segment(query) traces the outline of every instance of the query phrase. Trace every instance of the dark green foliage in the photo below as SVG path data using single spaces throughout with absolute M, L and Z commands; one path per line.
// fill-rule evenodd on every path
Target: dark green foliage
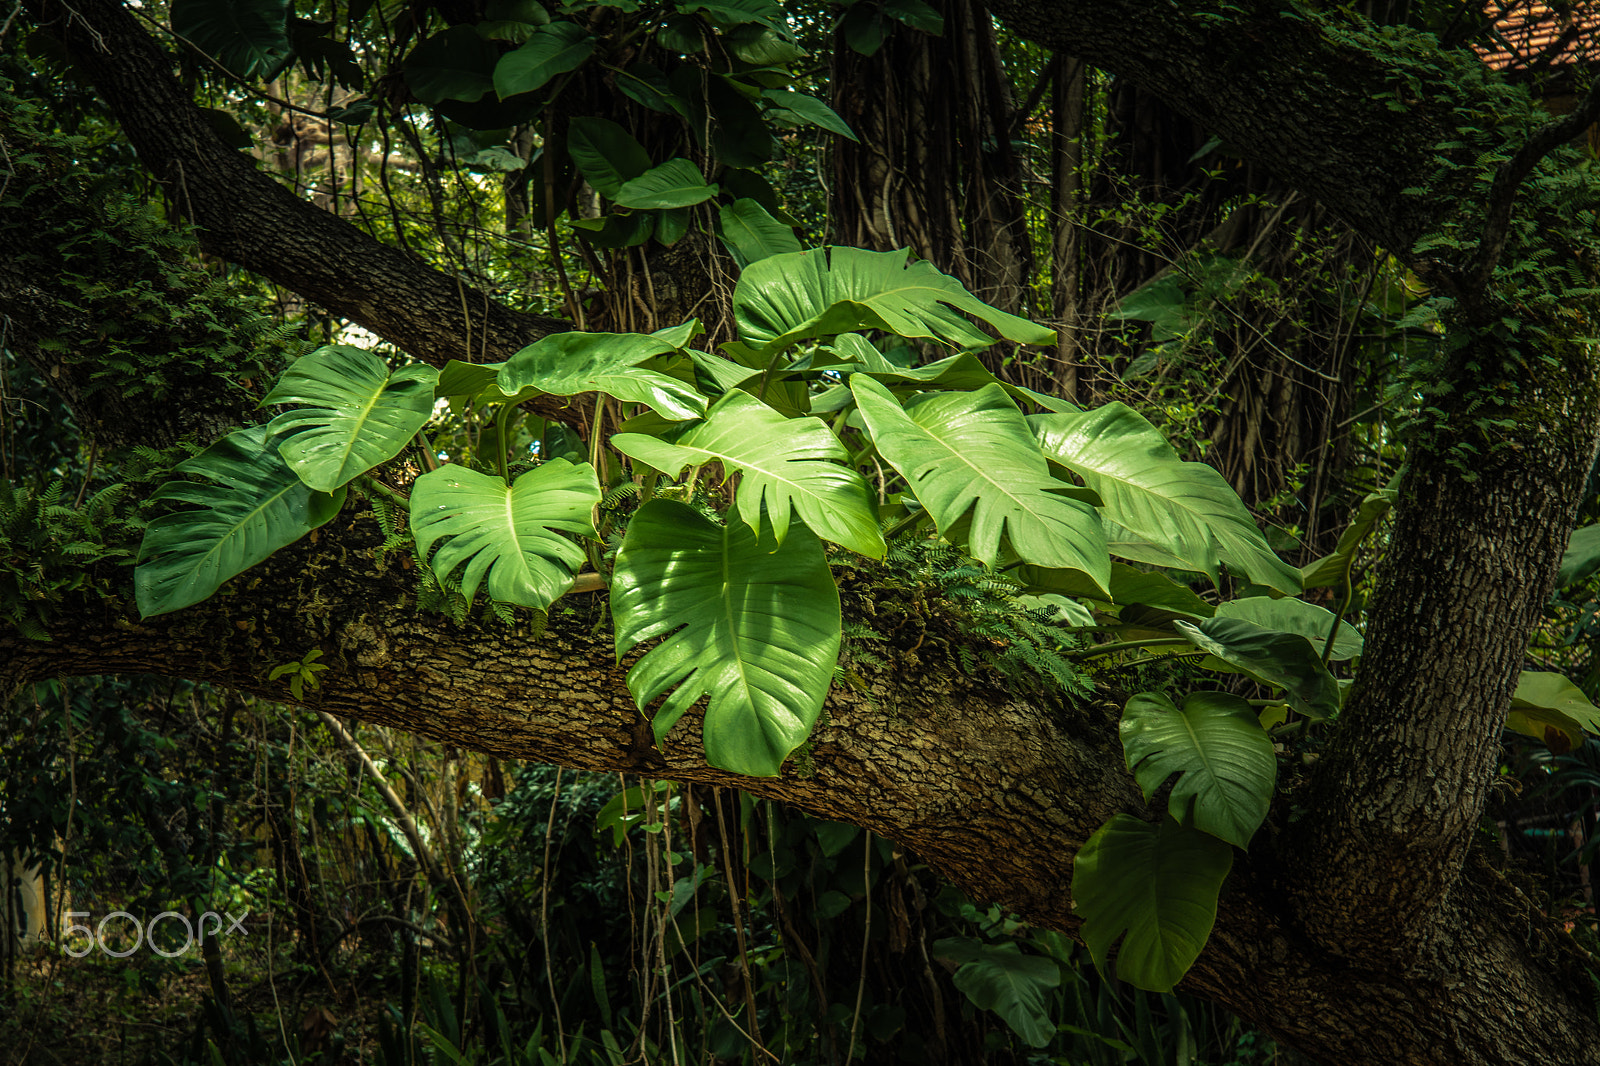
M 161 402 L 200 386 L 234 398 L 240 413 L 247 411 L 266 373 L 290 351 L 298 326 L 279 326 L 238 297 L 224 279 L 194 268 L 195 242 L 190 230 L 161 221 L 151 207 L 123 190 L 117 174 L 100 175 L 78 161 L 93 154 L 84 139 L 50 132 L 43 111 L 0 83 L 0 137 L 27 153 L 11 157 L 15 172 L 0 187 L 0 227 L 17 231 L 6 236 L 7 247 L 25 249 L 14 268 L 55 279 L 73 295 L 62 309 L 60 337 L 41 339 L 39 349 L 69 366 L 88 366 L 86 396 L 103 389 L 143 402 Z
M 1083 697 L 1093 694 L 1094 680 L 1067 659 L 1066 653 L 1084 646 L 1084 640 L 1056 621 L 1056 608 L 1026 601 L 1019 584 L 1003 575 L 979 566 L 950 545 L 910 536 L 891 542 L 889 554 L 881 566 L 836 552 L 833 561 L 841 576 L 841 588 L 859 593 L 845 596 L 847 661 L 873 667 L 914 671 L 932 656 L 940 667 L 964 674 L 994 673 L 1017 691 Z

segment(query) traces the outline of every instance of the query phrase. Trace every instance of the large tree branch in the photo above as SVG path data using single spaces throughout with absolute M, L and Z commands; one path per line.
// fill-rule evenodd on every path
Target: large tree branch
M 1282 181 L 1331 208 L 1347 224 L 1405 260 L 1417 238 L 1436 229 L 1439 219 L 1459 206 L 1445 198 L 1402 194 L 1434 171 L 1433 146 L 1450 138 L 1459 119 L 1451 113 L 1463 93 L 1445 68 L 1414 62 L 1423 47 L 1416 39 L 1380 38 L 1356 16 L 1327 15 L 1326 21 L 1285 13 L 1283 4 L 1260 1 L 1223 5 L 1227 15 L 1211 10 L 1210 5 L 1076 0 L 985 0 L 1006 25 L 1032 42 L 1078 57 L 1136 82 L 1222 138 L 1230 150 L 1266 166 Z M 1440 53 L 1441 61 L 1476 64 L 1470 53 Z
M 282 285 L 334 313 L 362 325 L 420 360 L 439 365 L 452 358 L 475 362 L 500 361 L 545 334 L 572 328 L 562 320 L 512 311 L 460 278 L 441 273 L 404 251 L 375 240 L 347 222 L 300 199 L 258 169 L 252 156 L 226 147 L 172 73 L 172 61 L 123 7 L 112 0 L 28 0 L 28 9 L 47 31 L 63 41 L 77 65 L 93 82 L 145 163 L 167 190 L 170 201 L 199 227 L 202 247 Z
M 415 610 L 408 571 L 374 562 L 377 528 L 359 513 L 326 527 L 320 541 L 288 548 L 208 602 L 171 616 L 140 621 L 126 601 L 104 594 L 125 582 L 125 572 L 107 566 L 95 574 L 100 588 L 62 605 L 48 644 L 0 633 L 0 689 L 52 676 L 146 672 L 200 679 L 283 701 L 286 683 L 268 680 L 273 667 L 320 648 L 329 667 L 305 703 L 328 713 L 388 725 L 501 756 L 736 787 L 874 830 L 910 848 L 976 897 L 1000 903 L 1039 925 L 1075 933 L 1069 890 L 1072 857 L 1090 833 L 1119 810 L 1150 817 L 1121 761 L 1114 701 L 1075 705 L 1010 696 L 995 677 L 966 677 L 956 659 L 940 660 L 926 643 L 916 671 L 867 673 L 866 691 L 838 687 L 809 748 L 774 779 L 739 778 L 705 765 L 695 710 L 659 750 L 631 700 L 604 624 L 605 604 L 592 594 L 559 602 L 544 632 L 456 625 Z M 1451 901 L 1449 931 L 1421 973 L 1361 964 L 1306 940 L 1299 916 L 1285 906 L 1278 852 L 1301 831 L 1283 806 L 1230 879 L 1212 939 L 1186 984 L 1332 1063 L 1586 1063 L 1600 1032 L 1584 1002 L 1578 955 L 1544 932 L 1529 904 L 1487 867 L 1476 867 Z M 1460 1022 L 1493 1016 L 1519 1018 L 1514 1027 Z

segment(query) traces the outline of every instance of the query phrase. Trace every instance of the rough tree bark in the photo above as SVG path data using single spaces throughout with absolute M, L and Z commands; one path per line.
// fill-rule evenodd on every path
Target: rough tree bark
M 1586 959 L 1532 903 L 1471 850 L 1493 755 L 1530 621 L 1548 593 L 1600 426 L 1591 350 L 1518 367 L 1530 423 L 1507 429 L 1493 460 L 1474 473 L 1449 460 L 1448 440 L 1420 445 L 1402 503 L 1356 693 L 1320 762 L 1276 802 L 1267 827 L 1228 879 L 1213 938 L 1185 983 L 1327 1063 L 1590 1063 L 1600 1039 Z M 1112 700 L 1077 706 L 1019 699 L 944 662 L 869 677 L 872 698 L 840 690 L 808 751 L 777 779 L 735 779 L 703 764 L 695 716 L 658 751 L 628 696 L 608 640 L 594 633 L 603 608 L 580 597 L 539 635 L 456 625 L 414 612 L 408 575 L 376 559 L 377 529 L 354 512 L 237 580 L 211 601 L 169 617 L 137 619 L 125 570 L 108 566 L 58 606 L 47 645 L 0 632 L 0 689 L 51 676 L 145 671 L 197 678 L 282 699 L 271 667 L 320 647 L 331 668 L 307 704 L 501 755 L 740 787 L 871 828 L 907 845 L 976 895 L 1000 902 L 1039 924 L 1071 932 L 1070 859 L 1091 831 L 1118 810 L 1148 815 L 1122 765 Z M 1428 177 L 1463 92 L 1404 79 L 1398 58 L 1266 4 L 1226 16 L 1178 13 L 1166 3 L 995 0 L 991 7 L 1022 34 L 1139 80 L 1334 210 L 1359 231 L 1437 277 L 1464 276 L 1409 252 L 1418 237 L 1446 223 L 1460 202 L 1400 195 Z M 104 50 L 129 17 L 108 0 L 29 0 L 40 20 L 55 27 L 119 112 L 148 165 L 179 194 L 218 181 L 232 216 L 194 212 L 209 248 L 297 287 L 427 358 L 463 350 L 463 328 L 417 319 L 415 307 L 458 308 L 456 282 L 419 268 L 241 170 L 215 145 L 150 44 Z M 491 306 L 474 324 L 473 352 L 514 350 L 536 326 Z M 355 277 L 288 258 L 305 241 Z M 1481 314 L 1462 318 L 1467 357 L 1487 341 Z M 0 309 L 19 296 L 0 289 Z

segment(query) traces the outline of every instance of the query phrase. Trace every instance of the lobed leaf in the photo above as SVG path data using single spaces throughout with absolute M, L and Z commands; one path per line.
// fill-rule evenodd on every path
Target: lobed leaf
M 742 523 L 719 524 L 682 503 L 656 498 L 642 505 L 633 517 L 617 560 L 610 592 L 619 659 L 636 644 L 659 637 L 665 638 L 634 665 L 626 680 L 640 710 L 667 694 L 652 722 L 658 744 L 693 703 L 708 695 L 702 732 L 707 760 L 714 766 L 749 776 L 777 776 L 785 758 L 808 737 L 829 689 L 842 635 L 839 597 L 819 539 L 803 525 L 794 523 L 778 549 L 771 535 L 759 537 Z
M 1219 561 L 1250 575 L 1255 581 L 1292 595 L 1300 590 L 1299 572 L 1282 561 L 1267 544 L 1246 507 L 1219 472 L 1204 463 L 1183 462 L 1156 428 L 1125 404 L 1112 403 L 1090 411 L 1034 415 L 1028 418 L 1041 447 L 1052 459 L 1071 470 L 1102 497 L 1105 516 L 1178 560 L 1182 569 L 1197 570 L 1217 581 Z
M 704 421 L 693 423 L 663 440 L 641 434 L 625 433 L 614 435 L 611 444 L 628 455 L 674 477 L 686 467 L 719 462 L 727 475 L 742 474 L 734 502 L 740 517 L 754 533 L 768 523 L 778 544 L 783 543 L 793 512 L 815 533 L 862 555 L 883 559 L 886 549 L 863 479 L 855 470 L 840 465 L 849 454 L 823 421 L 812 417 L 789 419 L 737 388 L 724 394 L 709 410 Z
M 995 1011 L 1030 1047 L 1045 1047 L 1056 1034 L 1048 992 L 1060 985 L 1060 965 L 1049 958 L 1023 954 L 1015 942 L 989 943 L 968 937 L 952 937 L 936 941 L 933 946 L 935 956 L 961 963 L 952 981 L 978 1009 Z
M 975 328 L 963 315 L 970 314 L 992 325 L 1005 339 L 1037 345 L 1054 341 L 1054 332 L 987 305 L 967 291 L 956 279 L 941 273 L 926 261 L 909 262 L 905 251 L 882 253 L 839 247 L 769 257 L 742 272 L 733 299 L 741 338 L 756 348 L 784 347 L 797 341 L 874 328 L 906 337 L 936 339 L 967 349 L 988 347 L 995 339 Z
M 1110 563 L 1098 517 L 1090 505 L 1058 494 L 1065 486 L 1050 477 L 1045 459 L 1032 439 L 1024 417 L 998 385 L 989 385 L 971 393 L 925 394 L 908 413 L 886 388 L 864 373 L 851 376 L 851 387 L 878 451 L 902 475 L 943 534 L 954 536 L 953 528 L 970 513 L 969 550 L 973 556 L 991 567 L 999 556 L 1002 534 L 1022 560 L 1042 566 L 1080 570 L 1105 594 L 1110 581 Z
M 409 514 L 418 553 L 441 579 L 464 567 L 460 587 L 469 604 L 484 583 L 491 599 L 542 610 L 566 591 L 586 556 L 581 546 L 559 533 L 596 537 L 591 515 L 601 496 L 592 467 L 556 457 L 521 475 L 510 486 L 501 478 L 452 464 L 424 474 L 413 484 Z M 429 552 L 440 539 L 444 541 L 429 561 Z
M 1273 745 L 1247 700 L 1222 692 L 1194 692 L 1185 697 L 1181 711 L 1162 693 L 1141 693 L 1127 700 L 1119 727 L 1126 763 L 1138 782 L 1148 802 L 1173 773 L 1179 775 L 1168 800 L 1168 811 L 1179 823 L 1208 833 L 1243 849 L 1266 816 L 1275 784 L 1276 768 Z
M 300 358 L 282 375 L 261 406 L 291 403 L 309 405 L 280 414 L 268 424 L 268 433 L 281 441 L 278 451 L 303 482 L 317 491 L 330 492 L 398 455 L 431 416 L 439 370 L 419 363 L 402 367 L 391 374 L 385 361 L 373 353 L 350 346 L 331 344 Z
M 236 431 L 175 468 L 175 472 L 204 476 L 210 483 L 168 481 L 151 499 L 193 504 L 197 508 L 161 515 L 147 526 L 134 572 L 136 599 L 142 618 L 175 611 L 207 599 L 225 582 L 330 520 L 344 503 L 345 491 L 342 487 L 332 494 L 314 491 L 302 482 L 275 449 L 265 425 Z

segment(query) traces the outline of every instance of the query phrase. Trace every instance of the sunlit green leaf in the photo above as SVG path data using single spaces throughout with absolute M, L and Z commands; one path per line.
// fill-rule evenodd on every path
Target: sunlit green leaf
M 1039 345 L 1054 340 L 1054 332 L 991 307 L 970 294 L 961 284 L 924 261 L 910 262 L 905 252 L 879 253 L 843 247 L 772 256 L 742 272 L 735 291 L 735 312 L 741 336 L 755 348 L 783 346 L 799 340 L 877 328 L 903 337 L 938 339 L 963 348 L 987 347 L 995 340 L 975 328 L 964 316 L 970 314 L 992 325 L 1005 339 Z
M 825 423 L 813 417 L 788 419 L 743 391 L 728 391 L 708 412 L 705 420 L 691 424 L 664 441 L 637 434 L 616 434 L 611 442 L 618 450 L 674 477 L 684 468 L 719 461 L 725 473 L 742 475 L 735 499 L 739 516 L 754 532 L 763 526 L 763 516 L 780 543 L 787 533 L 792 510 L 818 535 L 864 555 L 883 558 L 885 545 L 861 475 L 842 464 L 849 455 Z
M 568 332 L 550 335 L 514 354 L 499 373 L 499 388 L 512 396 L 528 388 L 562 396 L 601 391 L 626 402 L 646 403 L 664 415 L 680 420 L 698 417 L 705 411 L 705 400 L 691 388 L 665 374 L 637 367 L 644 360 L 676 350 L 676 346 L 664 339 L 648 335 Z
M 759 539 L 741 521 L 722 526 L 682 503 L 656 498 L 642 505 L 632 519 L 613 574 L 611 602 L 619 656 L 641 642 L 664 637 L 630 671 L 626 680 L 640 709 L 666 694 L 652 721 L 658 742 L 701 696 L 709 696 L 703 727 L 706 758 L 713 766 L 750 776 L 776 776 L 785 758 L 806 740 L 827 695 L 842 636 L 838 594 L 819 539 L 801 524 L 793 524 L 779 549 L 770 530 Z
M 707 183 L 695 164 L 685 158 L 674 158 L 624 183 L 616 192 L 614 200 L 620 206 L 636 209 L 662 209 L 688 207 L 701 203 L 718 195 L 719 187 Z
M 1029 419 L 1041 446 L 1052 459 L 1076 473 L 1103 498 L 1105 516 L 1169 553 L 1185 569 L 1197 570 L 1217 579 L 1219 561 L 1249 575 L 1257 582 L 1291 594 L 1300 591 L 1299 573 L 1274 554 L 1245 506 L 1218 471 L 1206 464 L 1181 461 L 1162 435 L 1140 415 L 1119 402 L 1088 411 L 1033 415 Z
M 346 345 L 331 345 L 301 357 L 285 372 L 261 405 L 290 404 L 306 405 L 277 415 L 267 429 L 279 442 L 279 452 L 304 483 L 314 489 L 328 493 L 399 454 L 431 417 L 438 370 L 418 363 L 391 372 L 383 359 L 367 351 Z
M 522 474 L 509 486 L 502 478 L 452 464 L 423 474 L 413 485 L 410 503 L 411 522 L 418 554 L 426 560 L 435 542 L 445 539 L 428 563 L 442 579 L 461 568 L 460 586 L 469 604 L 482 584 L 492 599 L 543 610 L 569 587 L 586 556 L 580 544 L 559 534 L 564 532 L 593 538 L 592 509 L 601 499 L 592 467 L 556 458 Z
M 1017 555 L 1029 563 L 1081 570 L 1103 591 L 1110 582 L 1110 564 L 1098 518 L 1091 506 L 1061 496 L 1019 410 L 997 384 L 973 392 L 928 394 L 906 412 L 884 386 L 861 373 L 851 376 L 852 389 L 878 451 L 904 478 L 943 534 L 971 513 L 968 549 L 974 557 L 991 566 L 998 559 L 1003 534 Z
M 200 475 L 207 483 L 176 480 L 166 483 L 151 499 L 186 503 L 198 508 L 161 515 L 149 523 L 141 545 L 135 575 L 136 599 L 142 618 L 172 612 L 207 599 L 225 582 L 331 519 L 344 503 L 344 488 L 332 494 L 314 491 L 304 484 L 283 460 L 264 425 L 237 431 L 175 468 L 175 473 Z

